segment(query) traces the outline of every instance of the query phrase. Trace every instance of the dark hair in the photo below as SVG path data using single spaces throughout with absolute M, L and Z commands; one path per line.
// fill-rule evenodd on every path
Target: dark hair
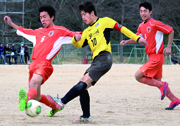
M 152 5 L 148 2 L 144 2 L 140 4 L 139 7 L 140 10 L 140 7 L 144 7 L 145 8 L 150 10 L 148 11 L 152 11 Z
M 90 1 L 86 1 L 86 2 L 79 5 L 78 10 L 79 12 L 84 11 L 90 13 L 93 11 L 94 11 L 95 17 L 97 15 L 94 4 Z
M 53 22 L 55 19 L 55 10 L 52 6 L 48 5 L 44 5 L 40 7 L 39 7 L 38 11 L 40 16 L 40 13 L 44 11 L 48 13 L 51 19 L 52 16 L 54 16 Z

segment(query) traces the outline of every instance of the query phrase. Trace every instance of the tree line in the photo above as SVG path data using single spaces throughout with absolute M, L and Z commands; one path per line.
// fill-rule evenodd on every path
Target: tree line
M 38 9 L 41 5 L 48 4 L 52 6 L 56 9 L 56 18 L 55 23 L 56 25 L 60 25 L 66 27 L 71 30 L 76 31 L 83 31 L 87 26 L 83 21 L 80 14 L 78 12 L 77 14 L 77 9 L 78 5 L 87 0 L 26 0 L 24 3 L 24 27 L 26 28 L 30 28 L 35 29 L 41 27 L 42 27 L 41 23 L 39 20 Z M 134 32 L 136 32 L 138 26 L 142 21 L 139 14 L 139 4 L 145 0 L 94 0 L 93 1 L 96 7 L 98 17 L 104 17 L 106 16 L 112 18 L 121 24 L 125 26 Z M 179 4 L 180 6 L 180 0 L 172 0 L 174 1 L 166 0 L 146 0 L 152 4 L 153 10 L 152 16 L 154 19 L 162 21 L 167 24 L 173 27 L 175 32 L 175 38 L 180 38 L 180 9 Z M 6 11 L 21 11 L 22 9 L 22 5 L 18 3 L 9 4 L 11 3 L 7 4 L 6 5 Z M 22 17 L 21 15 L 17 15 L 9 14 L 12 18 L 13 21 L 17 23 L 21 23 L 22 21 Z M 118 41 L 120 40 L 120 35 L 118 31 L 117 33 L 114 29 L 112 32 L 112 39 Z M 1 15 L 1 22 L 3 22 L 3 19 L 2 19 L 4 15 Z M 121 39 L 125 37 L 124 35 Z

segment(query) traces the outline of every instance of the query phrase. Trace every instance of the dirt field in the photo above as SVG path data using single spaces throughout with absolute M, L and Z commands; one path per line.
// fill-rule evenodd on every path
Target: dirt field
M 180 105 L 175 108 L 174 110 L 170 111 L 164 110 L 165 107 L 169 106 L 170 101 L 166 98 L 162 101 L 160 99 L 160 91 L 156 88 L 147 86 L 143 84 L 137 82 L 134 78 L 134 74 L 141 65 L 121 64 L 117 65 L 113 63 L 112 69 L 104 76 L 103 76 L 95 86 L 89 89 L 89 91 L 91 98 L 91 115 L 94 122 L 91 124 L 79 124 L 81 126 L 87 125 L 89 126 L 93 125 L 94 126 L 100 125 L 101 126 L 171 126 L 180 124 Z M 28 90 L 28 65 L 0 65 L 0 83 L 1 87 L 0 106 L 0 126 L 67 126 L 71 125 L 73 126 L 77 126 L 78 124 L 72 124 L 73 120 L 77 119 L 82 114 L 79 102 L 79 97 L 70 102 L 66 105 L 64 110 L 58 113 L 57 113 L 55 117 L 47 117 L 46 115 L 50 108 L 42 104 L 42 110 L 41 114 L 37 117 L 32 118 L 25 115 L 24 110 L 23 112 L 19 111 L 18 106 L 18 92 L 21 87 L 23 87 Z M 74 85 L 77 83 L 82 76 L 84 72 L 90 65 L 54 65 L 54 71 L 52 75 L 46 83 L 42 87 L 42 94 L 49 94 L 53 96 L 59 95 L 59 97 L 64 96 L 67 91 Z M 169 82 L 170 87 L 174 94 L 180 97 L 180 65 L 164 65 L 163 80 Z

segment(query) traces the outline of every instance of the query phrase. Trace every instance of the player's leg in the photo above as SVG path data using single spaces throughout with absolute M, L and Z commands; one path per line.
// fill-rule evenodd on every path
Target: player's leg
M 177 98 L 172 92 L 168 86 L 166 97 L 168 97 L 171 101 L 175 101 Z
M 165 108 L 165 110 L 173 110 L 176 106 L 180 104 L 180 99 L 173 94 L 169 87 L 168 86 L 166 97 L 168 97 L 171 102 L 169 106 L 170 107 Z
M 42 99 L 37 99 L 38 101 L 53 109 L 55 111 L 59 111 L 63 110 L 64 106 L 64 105 L 60 103 L 60 106 L 59 103 L 57 100 L 52 100 L 51 96 L 46 95 L 42 94 L 40 95 L 41 97 L 40 98 Z
M 136 80 L 142 83 L 147 84 L 147 85 L 156 87 L 160 89 L 161 95 L 161 100 L 163 100 L 167 92 L 168 84 L 167 82 L 162 82 L 153 78 L 144 76 L 141 72 L 142 71 L 138 70 L 135 75 Z
M 32 99 L 34 99 L 40 101 L 42 98 L 40 90 L 41 84 L 42 84 L 49 78 L 53 71 L 53 68 L 50 62 L 44 61 L 38 62 L 40 61 L 33 61 L 29 66 L 29 89 L 27 93 L 26 94 L 25 89 L 23 90 L 21 89 L 19 93 L 20 94 L 25 94 L 23 95 L 19 95 L 20 103 L 19 102 L 19 107 L 21 111 L 25 109 L 26 102 Z
M 54 101 L 58 103 L 61 107 L 59 110 L 52 109 L 47 115 L 50 116 L 54 116 L 55 113 L 62 110 L 64 108 L 65 104 L 66 104 L 70 101 L 78 96 L 79 96 L 86 91 L 87 87 L 90 87 L 91 85 L 92 80 L 88 75 L 87 73 L 84 77 L 88 81 L 84 82 L 81 81 L 77 83 L 79 84 L 77 84 L 70 89 L 64 97 L 60 99 L 50 96 L 52 101 L 54 100 Z M 84 95 L 87 95 L 85 96 L 83 97 L 89 98 L 89 94 L 88 93 Z M 87 100 L 83 102 L 89 102 L 90 101 L 86 101 L 89 99 L 84 99 Z M 90 106 L 86 106 L 86 107 L 83 108 L 85 109 L 89 107 Z M 86 110 L 89 112 L 89 109 Z M 90 103 L 86 103 L 88 104 Z M 87 83 L 89 84 L 86 84 Z
M 170 89 L 169 85 L 167 88 L 166 97 L 168 97 L 171 102 L 169 106 L 170 107 L 164 108 L 167 110 L 171 110 L 175 108 L 176 106 L 180 104 L 180 99 L 175 96 Z M 161 81 L 161 79 L 159 78 L 155 80 Z M 162 83 L 166 83 L 168 82 L 164 82 Z M 161 88 L 160 90 L 162 90 Z
M 86 79 L 83 79 L 87 81 L 85 82 L 80 81 L 67 92 L 64 97 L 60 98 L 53 97 L 49 95 L 48 96 L 50 97 L 51 101 L 53 101 L 60 105 L 62 107 L 58 110 L 52 109 L 48 112 L 47 116 L 51 116 L 50 117 L 55 115 L 56 112 L 60 111 L 64 108 L 65 104 L 66 104 L 70 101 L 78 96 L 89 87 L 91 86 L 91 82 L 93 81 L 89 76 L 88 74 L 87 74 L 82 77 Z
M 40 91 L 42 90 L 40 90 L 43 79 L 43 77 L 39 75 L 35 74 L 34 74 L 30 82 L 29 91 L 28 89 L 27 96 L 27 100 L 25 101 L 30 101 L 28 100 L 34 99 L 50 107 L 55 110 L 58 110 L 62 108 L 56 103 L 52 100 L 51 99 L 50 97 L 43 94 L 41 96 L 41 92 Z M 39 82 L 37 81 L 35 80 L 39 80 Z
M 163 100 L 166 95 L 168 87 L 168 83 L 167 82 L 163 82 L 157 79 L 151 78 L 152 77 L 147 77 L 142 74 L 140 70 L 138 70 L 135 75 L 136 80 L 142 83 L 146 84 L 150 86 L 153 86 L 159 88 L 161 93 L 161 100 Z
M 91 86 L 95 84 L 105 73 L 109 71 L 112 65 L 112 57 L 110 53 L 108 52 L 103 52 L 99 54 L 99 56 L 94 59 L 91 65 L 87 70 L 85 73 L 85 74 L 80 80 L 78 84 L 71 88 L 67 94 L 61 99 L 61 102 L 64 104 L 66 104 L 73 99 L 78 96 L 79 96 L 87 89 Z M 82 108 L 87 108 L 83 106 L 87 105 L 85 104 L 81 104 Z M 87 110 L 85 113 L 90 113 L 88 109 Z M 85 101 L 88 102 L 90 101 Z M 89 104 L 91 103 L 86 103 Z M 83 101 L 82 103 L 84 103 Z
M 60 106 L 59 103 L 57 100 L 52 100 L 51 96 L 46 95 L 42 94 L 41 95 L 41 99 L 38 101 L 40 102 L 51 108 L 52 108 L 53 111 L 59 111 L 63 110 L 64 106 L 65 105 L 60 103 Z M 51 114 L 53 113 L 49 113 L 49 116 L 53 115 Z
M 70 89 L 68 93 L 67 91 L 67 93 L 62 99 L 61 97 L 61 101 L 64 103 L 62 104 L 66 104 L 70 101 L 78 96 L 87 89 L 91 86 L 91 84 L 93 81 L 89 75 L 89 73 L 86 73 L 77 84 Z
M 90 77 L 94 80 L 92 83 L 93 87 L 99 79 L 106 73 L 109 71 L 112 65 L 112 58 L 110 54 L 106 52 L 105 52 L 103 53 L 102 53 L 94 60 L 93 61 L 90 67 L 90 68 L 87 69 L 86 73 L 88 72 Z M 92 121 L 92 119 L 90 115 L 90 100 L 88 90 L 87 92 L 83 92 L 80 96 L 80 100 L 82 111 L 83 111 L 83 115 L 78 119 L 73 122 L 77 123 L 82 123 L 80 122 L 87 123 L 91 123 Z M 82 78 L 81 81 L 83 81 Z
M 149 57 L 149 61 L 146 63 L 141 67 L 140 68 L 136 73 L 135 76 L 136 80 L 142 83 L 146 84 L 150 86 L 154 86 L 160 89 L 161 95 L 161 100 L 163 100 L 166 95 L 168 86 L 168 83 L 166 82 L 161 82 L 162 74 L 162 66 L 164 62 L 164 55 L 162 54 L 159 54 L 155 55 L 150 55 Z M 154 79 L 155 78 L 157 79 Z
M 92 121 L 92 119 L 90 115 L 90 99 L 89 95 L 88 90 L 85 90 L 84 92 L 80 94 L 80 101 L 81 107 L 83 114 L 84 115 L 80 116 L 81 117 L 73 122 L 75 123 L 82 123 L 80 122 L 87 123 L 91 123 Z
M 24 110 L 26 106 L 26 102 L 27 102 L 32 99 L 36 99 L 36 100 L 40 99 L 40 86 L 42 82 L 43 78 L 43 77 L 37 74 L 33 74 L 30 80 L 29 85 L 29 89 L 27 93 L 26 92 L 24 88 L 21 88 L 19 91 L 19 108 L 22 112 Z
M 175 101 L 171 101 L 169 107 L 166 107 L 165 110 L 172 110 L 177 106 L 180 104 L 180 99 L 178 97 Z
M 135 74 L 135 79 L 140 82 L 146 84 L 150 86 L 154 86 L 159 88 L 163 86 L 163 83 L 157 79 L 153 79 L 156 78 L 162 78 L 162 66 L 164 62 L 164 56 L 162 55 L 150 55 L 149 57 L 149 61 L 147 62 L 142 66 L 140 68 Z M 158 77 L 157 75 L 158 72 Z
M 164 108 L 167 110 L 171 110 L 175 108 L 176 106 L 180 104 L 180 99 L 175 96 L 170 89 L 169 85 L 167 88 L 166 97 L 168 97 L 171 102 L 169 106 L 170 107 Z M 161 81 L 161 78 L 158 78 L 159 77 L 161 77 L 162 73 L 160 70 L 156 75 L 155 77 L 157 77 L 156 79 L 156 80 Z M 161 91 L 164 89 L 160 88 Z M 168 82 L 164 82 L 162 83 L 166 83 Z
M 89 90 L 87 90 L 83 91 L 80 95 L 80 100 L 79 98 L 81 106 L 81 107 L 83 114 L 82 116 L 88 118 L 90 115 L 90 97 L 88 91 Z
M 48 116 L 54 116 L 55 113 L 62 110 L 64 108 L 65 104 L 66 104 L 73 99 L 78 96 L 87 88 L 87 84 L 84 82 L 80 82 L 82 81 L 78 82 L 78 84 L 77 84 L 70 89 L 63 98 L 56 98 L 49 95 L 50 99 L 50 100 L 55 102 L 61 106 L 61 108 L 59 110 L 51 109 L 47 115 Z
M 140 69 L 135 73 L 135 79 L 139 82 L 146 84 L 150 86 L 154 86 L 159 88 L 163 86 L 163 83 L 162 82 L 150 77 L 147 77 L 143 75 Z
M 101 77 L 107 72 L 109 71 L 112 65 L 112 57 L 110 53 L 108 52 L 101 52 L 93 61 L 91 65 L 86 71 L 84 75 L 80 80 L 78 84 L 73 87 L 65 96 L 61 99 L 64 104 L 66 104 L 73 99 L 81 94 L 84 90 L 89 88 L 91 86 L 95 84 L 100 78 Z
M 34 73 L 29 83 L 29 89 L 27 93 L 27 101 L 32 100 L 30 99 L 34 99 L 38 101 L 41 99 L 41 95 L 40 94 L 41 92 L 40 91 L 41 85 L 43 81 L 43 77 L 41 75 Z
M 53 71 L 53 68 L 50 62 L 44 61 L 38 62 L 34 61 L 30 64 L 29 69 L 30 69 L 29 76 L 30 83 L 29 86 L 30 87 L 28 92 L 27 95 L 27 97 L 30 98 L 26 100 L 34 99 L 37 100 L 42 103 L 56 110 L 61 109 L 61 107 L 48 96 L 47 96 L 43 94 L 41 96 L 41 89 L 40 91 L 41 86 L 51 75 Z

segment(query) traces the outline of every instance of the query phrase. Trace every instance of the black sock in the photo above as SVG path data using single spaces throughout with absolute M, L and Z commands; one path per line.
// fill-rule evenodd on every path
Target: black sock
M 61 99 L 62 103 L 66 104 L 73 99 L 78 96 L 87 88 L 87 84 L 83 82 L 80 81 L 78 84 L 71 88 L 67 94 Z
M 89 94 L 87 90 L 83 91 L 80 95 L 80 98 L 81 108 L 83 112 L 83 115 L 81 116 L 88 118 L 89 118 L 90 114 L 90 99 Z

